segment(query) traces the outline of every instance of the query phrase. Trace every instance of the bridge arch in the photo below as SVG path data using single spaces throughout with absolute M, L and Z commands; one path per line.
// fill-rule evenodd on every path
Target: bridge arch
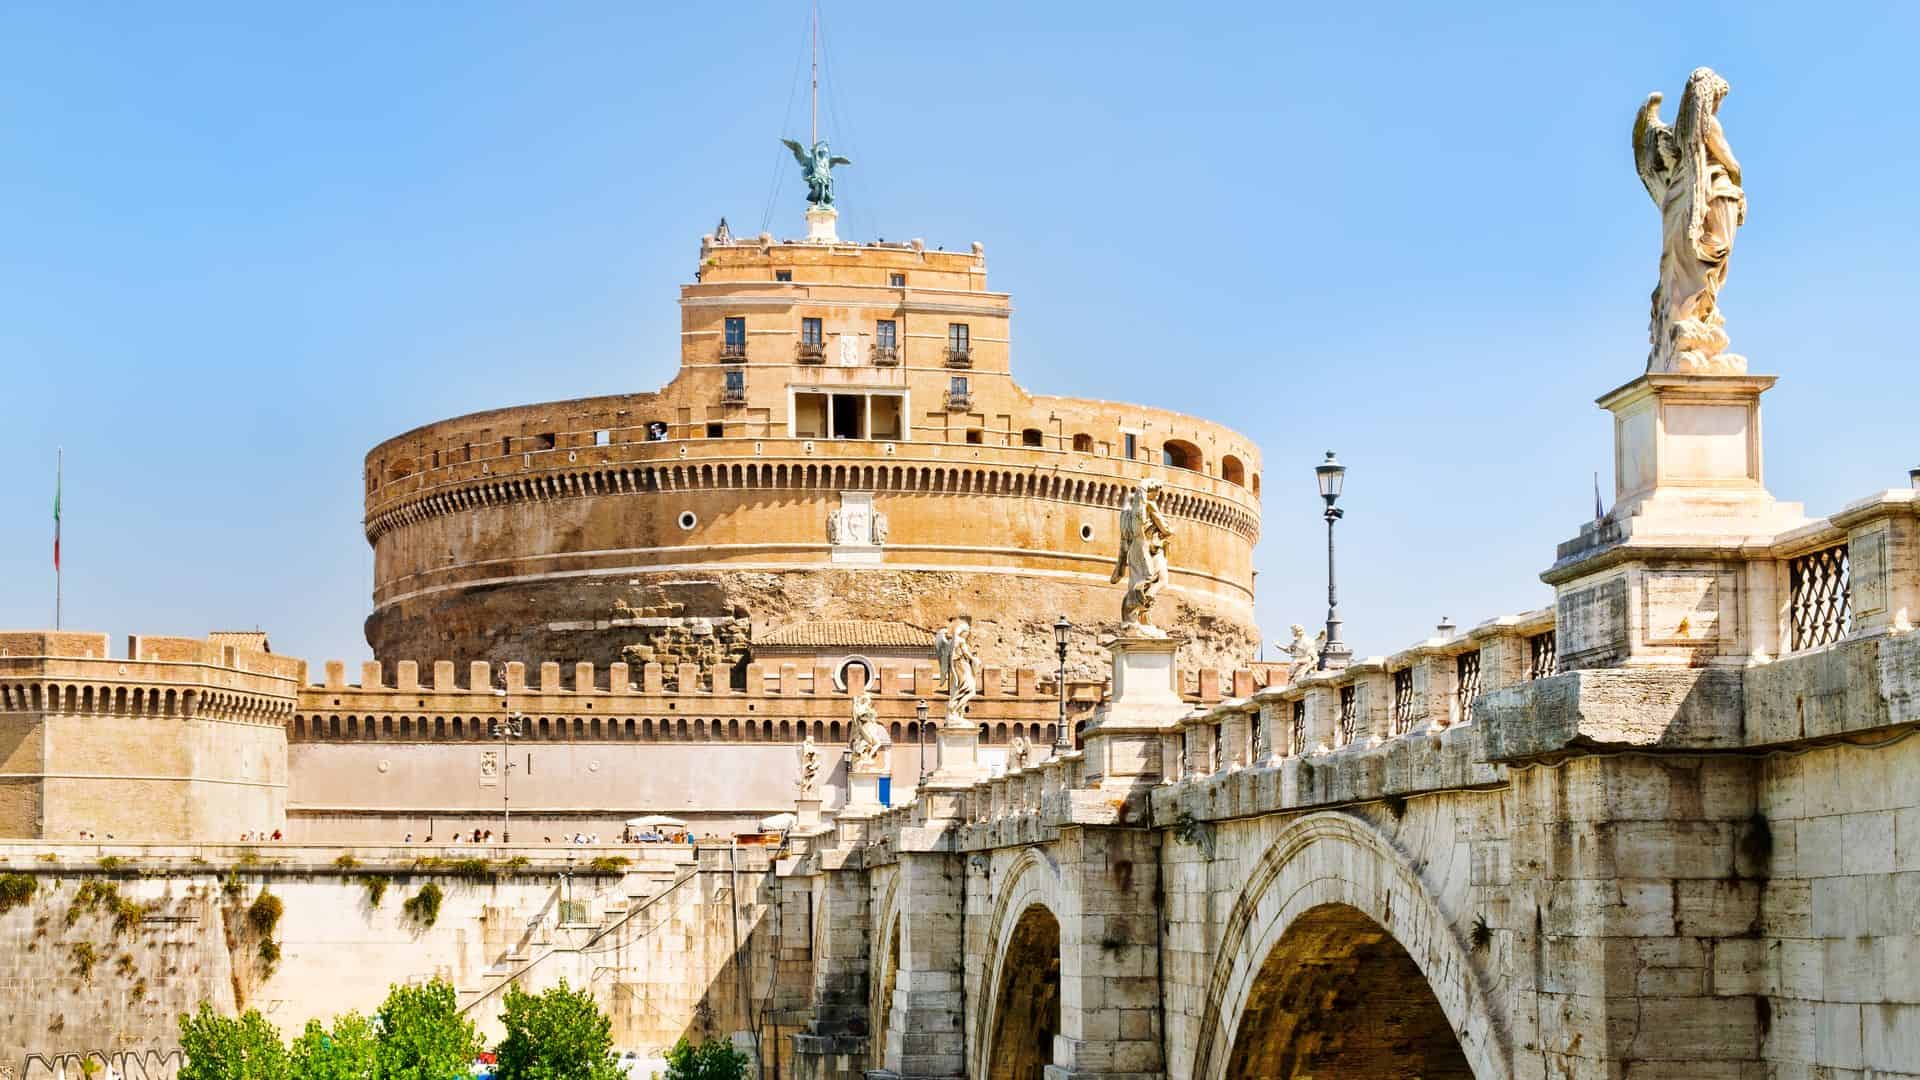
M 1399 980 L 1407 1022 L 1422 1030 L 1437 1055 L 1431 1076 L 1470 1076 L 1484 1080 L 1512 1076 L 1510 1054 L 1484 982 L 1449 919 L 1407 859 L 1371 825 L 1347 814 L 1327 812 L 1306 815 L 1284 827 L 1253 866 L 1222 931 L 1196 1036 L 1192 1075 L 1195 1080 L 1228 1080 L 1253 1063 L 1272 1069 L 1274 1055 L 1289 1055 L 1294 1030 L 1274 1028 L 1272 1011 L 1286 1006 L 1288 996 L 1308 996 L 1320 969 L 1370 965 L 1379 978 Z M 1458 1063 L 1447 1057 L 1435 1027 L 1443 1023 L 1457 1044 Z
M 869 1060 L 874 1069 L 886 1068 L 885 1057 L 891 1021 L 892 1008 L 900 964 L 901 917 L 899 891 L 899 874 L 888 874 L 884 891 L 877 904 L 870 901 L 872 935 L 869 939 L 869 1001 L 868 1016 Z
M 1052 1036 L 1061 1032 L 1060 985 L 1067 972 L 1061 927 L 1069 919 L 1059 867 L 1043 849 L 1030 847 L 1022 850 L 994 883 L 995 902 L 988 920 L 989 961 L 978 993 L 969 996 L 978 1002 L 970 1049 L 976 1065 L 972 1075 L 993 1080 L 1000 1078 L 1037 1076 L 1041 1068 L 1052 1063 Z

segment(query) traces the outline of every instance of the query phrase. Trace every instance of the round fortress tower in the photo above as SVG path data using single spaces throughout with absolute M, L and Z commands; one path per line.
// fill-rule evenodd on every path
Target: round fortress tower
M 681 369 L 661 391 L 509 407 L 433 423 L 381 443 L 366 456 L 366 535 L 375 552 L 374 607 L 365 632 L 379 660 L 662 662 L 742 667 L 759 641 L 813 620 L 862 620 L 934 628 L 958 610 L 972 613 L 985 663 L 1053 668 L 1052 621 L 1063 612 L 1077 625 L 1073 669 L 1096 673 L 1095 634 L 1118 628 L 1119 589 L 1111 584 L 1119 509 L 1141 478 L 1160 478 L 1176 538 L 1162 624 L 1190 637 L 1187 664 L 1224 667 L 1250 659 L 1256 647 L 1251 558 L 1259 527 L 1259 451 L 1247 437 L 1221 426 L 1155 408 L 1027 393 L 1009 374 L 1009 295 L 987 290 L 984 253 L 928 251 L 923 243 L 736 240 L 721 232 L 702 238 L 695 282 L 681 287 Z

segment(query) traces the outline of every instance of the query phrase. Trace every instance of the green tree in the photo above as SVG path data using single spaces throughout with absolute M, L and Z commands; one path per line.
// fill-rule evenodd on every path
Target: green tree
M 613 1060 L 609 1018 L 600 1012 L 588 989 L 572 990 L 563 979 L 560 984 L 538 995 L 528 994 L 516 985 L 507 987 L 501 1019 L 507 1035 L 497 1048 L 497 1080 L 620 1080 L 624 1075 Z
M 253 1009 L 238 1018 L 224 1017 L 214 1012 L 209 1003 L 202 1001 L 197 1014 L 180 1014 L 181 1047 L 185 1060 L 178 1074 L 179 1080 L 290 1080 L 288 1057 L 277 1029 Z
M 668 1065 L 666 1080 L 744 1080 L 750 1058 L 734 1049 L 730 1041 L 715 1038 L 697 1047 L 683 1036 L 666 1057 Z
M 474 1058 L 483 1046 L 473 1024 L 459 1014 L 454 987 L 438 978 L 423 986 L 394 986 L 376 1014 L 380 1030 L 378 1041 L 379 1076 L 384 1080 L 451 1080 L 468 1075 Z
M 335 1017 L 330 1031 L 317 1020 L 309 1020 L 304 1032 L 291 1046 L 291 1073 L 293 1080 L 378 1080 L 378 1040 L 371 1022 L 355 1011 Z

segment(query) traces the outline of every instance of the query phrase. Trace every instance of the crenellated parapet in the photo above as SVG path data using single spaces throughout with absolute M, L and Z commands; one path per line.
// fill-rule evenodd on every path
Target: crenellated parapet
M 285 731 L 307 670 L 304 662 L 217 640 L 131 635 L 123 657 L 112 657 L 105 633 L 0 633 L 0 733 L 13 748 L 0 775 L 0 836 L 75 839 L 84 834 L 131 840 L 211 840 L 284 828 L 288 772 Z

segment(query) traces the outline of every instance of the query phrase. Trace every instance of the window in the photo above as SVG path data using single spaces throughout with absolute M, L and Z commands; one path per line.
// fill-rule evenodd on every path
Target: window
M 594 445 L 598 447 L 604 447 L 610 445 L 610 431 L 606 430 L 598 430 L 594 432 Z
M 950 323 L 949 328 L 949 348 L 958 353 L 965 353 L 970 351 L 970 325 L 963 323 Z
M 1338 739 L 1340 746 L 1348 746 L 1354 743 L 1357 732 L 1357 691 L 1354 685 L 1340 687 L 1339 696 Z
M 775 282 L 789 282 L 793 281 L 792 272 L 790 269 L 775 270 Z
M 1132 460 L 1137 458 L 1137 435 L 1133 433 L 1125 433 L 1123 437 L 1124 451 L 1124 455 L 1127 459 Z
M 983 441 L 983 430 L 976 428 L 967 430 L 965 434 L 965 440 L 967 444 L 980 445 Z
M 746 348 L 746 327 L 744 317 L 727 317 L 724 322 L 723 355 L 733 357 L 744 357 Z
M 884 349 L 894 349 L 897 345 L 897 325 L 895 320 L 877 320 L 876 325 L 876 343 Z
M 1168 440 L 1163 446 L 1163 466 L 1179 468 L 1197 472 L 1203 471 L 1203 459 L 1199 448 L 1191 443 L 1181 440 Z
M 1849 548 L 1844 543 L 1789 560 L 1791 648 L 1797 650 L 1834 644 L 1844 638 L 1852 629 Z
M 512 440 L 510 436 L 502 438 L 502 455 L 510 455 L 512 451 Z
M 1404 734 L 1411 730 L 1415 708 L 1414 687 L 1414 671 L 1409 668 L 1393 672 L 1393 687 L 1392 726 L 1393 734 L 1398 735 Z
M 802 318 L 801 339 L 802 343 L 810 345 L 822 345 L 822 320 L 818 318 Z
M 706 424 L 706 436 L 709 438 L 724 438 L 724 424 L 720 422 L 710 422 Z
M 1026 447 L 1042 447 L 1044 443 L 1044 432 L 1039 429 L 1028 428 L 1023 430 L 1021 435 L 1022 445 Z
M 552 433 L 542 433 L 534 437 L 535 450 L 553 450 L 557 444 L 556 434 Z
M 1556 633 L 1551 630 L 1528 638 L 1529 652 L 1529 679 L 1539 679 L 1549 677 L 1555 673 L 1556 665 Z
M 1225 455 L 1221 460 L 1221 476 L 1225 481 L 1238 485 L 1245 486 L 1245 465 L 1236 457 L 1232 455 Z
M 1306 753 L 1307 727 L 1307 705 L 1303 699 L 1292 703 L 1289 752 L 1296 757 Z
M 1095 447 L 1093 439 L 1090 434 L 1081 433 L 1074 435 L 1072 445 L 1075 452 L 1091 453 Z
M 663 441 L 668 437 L 669 429 L 667 423 L 658 420 L 647 423 L 647 441 Z
M 744 402 L 745 398 L 744 389 L 744 371 L 737 369 L 725 371 L 725 379 L 723 397 L 723 402 L 736 403 Z
M 906 275 L 903 273 L 889 273 L 888 283 L 890 287 L 905 287 L 906 283 Z
M 964 398 L 968 396 L 969 389 L 967 376 L 952 376 L 950 380 L 950 394 L 956 397 Z

